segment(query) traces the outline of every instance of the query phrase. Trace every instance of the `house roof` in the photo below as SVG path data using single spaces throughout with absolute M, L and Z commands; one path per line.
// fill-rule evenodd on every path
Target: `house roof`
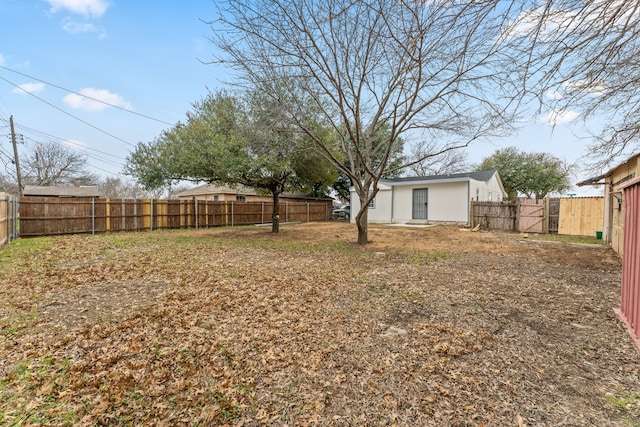
M 595 186 L 604 184 L 604 181 L 601 181 L 607 176 L 603 174 L 598 176 L 589 178 L 585 180 L 578 182 L 576 185 L 580 187 L 582 186 L 593 185 Z
M 239 185 L 235 188 L 224 186 L 218 186 L 211 184 L 205 184 L 176 194 L 177 197 L 191 197 L 205 195 L 217 195 L 221 194 L 242 195 L 260 195 L 255 189 Z M 323 198 L 309 197 L 301 193 L 295 193 L 285 192 L 280 195 L 281 197 L 318 200 L 324 200 Z M 326 198 L 326 200 L 331 200 L 331 198 Z
M 211 184 L 206 184 L 186 190 L 176 194 L 177 197 L 186 197 L 202 195 L 221 194 L 231 194 L 254 195 L 258 193 L 253 189 L 242 186 L 238 186 L 236 189 L 224 186 L 215 186 Z
M 607 177 L 612 176 L 617 169 L 624 165 L 628 163 L 635 158 L 640 157 L 640 152 L 631 156 L 624 161 L 615 166 L 605 173 L 601 175 L 594 177 L 588 178 L 584 180 L 577 183 L 577 186 L 597 185 L 601 185 L 605 183 L 603 180 Z
M 489 170 L 485 171 L 480 171 L 442 175 L 438 175 L 415 177 L 405 177 L 379 180 L 379 189 L 388 190 L 395 186 L 404 185 L 448 183 L 457 182 L 469 182 L 472 180 L 486 182 L 496 176 L 498 184 L 504 198 L 507 194 L 505 191 L 501 180 L 499 174 L 496 170 Z
M 462 173 L 439 175 L 435 175 L 419 177 L 407 177 L 388 179 L 382 180 L 386 183 L 392 185 L 400 183 L 417 183 L 438 181 L 445 182 L 468 181 L 472 179 L 479 181 L 488 181 L 498 172 L 494 170 L 488 170 L 486 171 L 481 171 Z
M 60 197 L 101 197 L 98 188 L 94 186 L 68 187 L 46 186 L 28 186 L 30 185 L 24 187 L 23 194 L 25 196 L 37 196 Z

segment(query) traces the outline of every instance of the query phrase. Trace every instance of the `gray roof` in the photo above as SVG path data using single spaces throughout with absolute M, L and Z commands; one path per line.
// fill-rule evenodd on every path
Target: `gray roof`
M 420 177 L 407 177 L 388 179 L 383 180 L 384 182 L 391 183 L 415 182 L 436 181 L 441 181 L 445 180 L 454 181 L 465 181 L 472 179 L 479 181 L 487 181 L 491 179 L 493 175 L 497 173 L 495 170 L 489 170 L 485 171 L 481 171 L 462 173 L 440 175 L 436 175 Z
M 101 197 L 98 188 L 94 186 L 68 187 L 46 186 L 28 186 L 30 185 L 24 187 L 23 194 L 25 196 L 37 196 L 60 197 Z
M 239 195 L 251 195 L 253 196 L 260 195 L 255 189 L 239 185 L 234 188 L 225 186 L 218 186 L 211 184 L 207 184 L 186 190 L 176 194 L 178 198 L 206 195 L 224 194 Z M 332 200 L 332 198 L 319 198 L 306 196 L 305 194 L 299 193 L 284 192 L 280 194 L 281 197 L 314 200 Z
M 239 186 L 236 188 L 232 188 L 224 186 L 217 186 L 210 184 L 207 184 L 189 189 L 176 194 L 177 197 L 185 197 L 201 195 L 222 194 L 230 194 L 253 195 L 257 194 L 255 190 L 243 186 Z

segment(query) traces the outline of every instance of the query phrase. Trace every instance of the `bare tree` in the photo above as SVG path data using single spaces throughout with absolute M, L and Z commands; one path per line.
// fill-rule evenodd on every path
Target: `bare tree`
M 28 184 L 43 186 L 63 186 L 96 185 L 100 179 L 98 175 L 92 173 L 86 169 L 86 156 L 73 150 L 66 148 L 59 144 L 51 142 L 47 143 L 39 143 L 35 145 L 32 151 L 27 152 L 22 163 L 23 167 L 23 181 Z
M 588 122 L 593 139 L 590 150 L 594 168 L 603 168 L 618 158 L 638 152 L 640 137 L 640 76 L 638 72 L 640 53 L 640 3 L 636 1 L 614 0 L 544 0 L 536 3 L 530 2 L 529 8 L 521 11 L 503 31 L 503 40 L 510 39 L 510 46 L 518 46 L 521 50 L 512 54 L 527 61 L 520 66 L 525 92 L 532 93 L 538 97 L 542 105 L 550 108 L 549 119 L 556 122 L 574 116 L 581 116 L 584 122 L 593 117 L 598 120 Z M 525 42 L 517 45 L 514 40 Z
M 124 180 L 118 177 L 107 177 L 98 183 L 98 188 L 103 197 L 110 198 L 142 199 L 146 199 L 150 198 L 155 199 L 160 197 L 164 193 L 164 189 L 154 190 L 146 190 L 136 183 L 128 180 Z
M 431 156 L 461 148 L 482 137 L 503 134 L 511 121 L 508 113 L 514 89 L 509 72 L 505 72 L 505 65 L 513 62 L 499 44 L 515 39 L 501 39 L 496 36 L 516 11 L 515 6 L 506 11 L 495 2 L 448 0 L 417 1 L 409 0 L 227 0 L 221 8 L 219 18 L 211 23 L 213 31 L 212 40 L 219 50 L 214 59 L 234 68 L 239 82 L 257 88 L 277 101 L 290 122 L 313 141 L 316 148 L 351 179 L 362 207 L 355 217 L 358 228 L 358 244 L 368 241 L 367 207 L 378 191 L 378 180 L 392 172 L 388 162 L 398 139 L 402 137 L 407 145 L 416 140 L 434 140 L 433 151 L 399 166 L 403 168 Z M 386 143 L 373 144 L 374 136 L 383 126 L 390 129 Z
M 430 154 L 438 151 L 438 147 L 434 147 L 435 144 L 431 141 L 423 141 L 413 145 L 409 156 L 412 161 L 409 169 L 414 176 L 420 176 L 441 175 L 466 172 L 470 167 L 467 161 L 467 153 L 463 150 L 453 150 L 444 152 L 434 156 Z M 416 161 L 415 159 L 421 159 Z

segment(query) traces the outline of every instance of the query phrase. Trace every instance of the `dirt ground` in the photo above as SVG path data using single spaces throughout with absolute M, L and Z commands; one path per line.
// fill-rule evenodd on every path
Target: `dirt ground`
M 0 277 L 0 425 L 253 425 L 542 426 L 640 426 L 640 384 L 638 376 L 638 354 L 611 308 L 619 306 L 621 259 L 605 246 L 538 241 L 535 236 L 470 231 L 456 227 L 415 228 L 371 226 L 368 246 L 355 246 L 356 228 L 351 224 L 334 222 L 286 225 L 278 236 L 263 227 L 56 237 L 44 247 L 7 255 Z

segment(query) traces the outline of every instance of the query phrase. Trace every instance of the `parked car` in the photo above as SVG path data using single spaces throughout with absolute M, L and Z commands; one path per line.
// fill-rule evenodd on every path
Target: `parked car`
M 346 205 L 334 210 L 333 211 L 333 216 L 332 214 L 333 219 L 337 219 L 350 220 L 350 206 Z

